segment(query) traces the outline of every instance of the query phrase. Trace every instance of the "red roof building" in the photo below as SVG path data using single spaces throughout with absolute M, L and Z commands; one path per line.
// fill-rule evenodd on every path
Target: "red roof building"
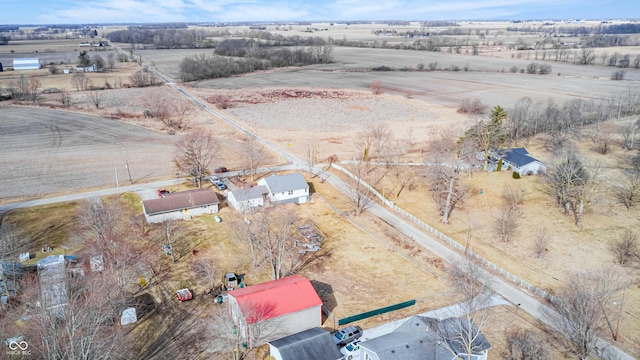
M 293 275 L 287 277 L 231 291 L 228 294 L 231 314 L 247 343 L 248 348 L 260 345 L 269 341 L 316 327 L 321 326 L 322 318 L 321 308 L 322 302 L 309 280 L 299 275 Z

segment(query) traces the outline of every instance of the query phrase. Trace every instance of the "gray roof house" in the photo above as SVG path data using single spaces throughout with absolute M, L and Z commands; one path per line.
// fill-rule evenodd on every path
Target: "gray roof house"
M 269 342 L 270 354 L 275 360 L 297 360 L 301 359 L 310 360 L 337 360 L 343 357 L 331 338 L 330 333 L 318 327 L 316 327 Z
M 547 167 L 545 163 L 538 160 L 531 156 L 525 148 L 509 148 L 499 150 L 491 156 L 491 163 L 488 169 L 491 171 L 497 170 L 497 166 L 500 159 L 503 161 L 502 170 L 510 170 L 519 173 L 521 176 L 538 174 L 542 172 L 546 172 Z
M 309 186 L 303 176 L 300 172 L 283 175 L 273 175 L 259 180 L 257 185 L 263 185 L 267 187 L 268 191 L 268 197 L 272 204 L 283 203 L 296 203 L 301 204 L 307 202 L 309 198 Z
M 466 352 L 460 343 L 455 340 L 460 338 L 458 330 L 464 330 L 461 320 L 457 318 L 449 318 L 442 320 L 421 316 L 413 316 L 395 330 L 388 334 L 360 342 L 360 358 L 374 360 L 393 360 L 397 359 L 410 360 L 453 360 L 461 357 L 467 359 Z M 478 333 L 473 342 L 473 354 L 469 360 L 487 360 L 487 352 L 491 347 L 482 334 Z M 476 327 L 472 326 L 474 332 L 479 332 Z
M 255 207 L 264 206 L 264 198 L 269 193 L 269 189 L 264 185 L 263 185 L 253 187 L 244 189 L 240 189 L 229 192 L 227 196 L 227 201 L 230 206 L 241 212 L 246 212 Z

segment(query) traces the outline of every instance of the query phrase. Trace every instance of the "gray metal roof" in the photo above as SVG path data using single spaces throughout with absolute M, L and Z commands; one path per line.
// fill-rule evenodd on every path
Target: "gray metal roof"
M 269 190 L 267 186 L 261 185 L 260 186 L 250 187 L 252 188 L 241 189 L 235 190 L 231 192 L 238 203 L 239 202 L 245 201 L 249 200 L 262 198 L 263 194 L 268 194 Z
M 509 149 L 503 149 L 498 152 L 506 162 L 507 161 L 512 164 L 518 167 L 521 167 L 528 164 L 539 160 L 536 159 L 529 155 L 528 151 L 524 148 L 513 148 Z
M 460 318 L 449 318 L 441 321 L 432 318 L 421 316 L 413 316 L 391 333 L 365 341 L 360 342 L 360 346 L 376 353 L 380 360 L 393 360 L 397 359 L 410 360 L 450 360 L 456 356 L 447 348 L 447 344 L 457 353 L 462 353 L 459 344 L 452 343 L 449 333 L 457 329 L 456 325 L 461 324 Z M 476 339 L 477 345 L 474 352 L 480 352 L 490 348 L 489 344 L 481 333 Z
M 278 193 L 302 189 L 308 189 L 309 187 L 304 178 L 300 172 L 290 174 L 282 175 L 272 175 L 264 179 L 265 182 L 272 194 L 273 193 Z
M 302 359 L 309 360 L 336 360 L 342 358 L 342 355 L 331 339 L 331 334 L 320 328 L 316 327 L 269 342 L 270 345 L 278 349 L 281 355 L 283 360 L 298 360 Z

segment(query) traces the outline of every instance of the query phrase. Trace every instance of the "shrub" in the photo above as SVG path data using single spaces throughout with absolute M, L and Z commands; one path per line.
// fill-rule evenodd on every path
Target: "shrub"
M 390 71 L 394 70 L 390 67 L 386 66 L 380 66 L 376 67 L 374 67 L 373 66 L 372 71 Z
M 504 159 L 500 158 L 497 165 L 497 171 L 501 171 L 502 169 L 503 160 Z
M 457 112 L 465 114 L 484 114 L 487 109 L 487 105 L 483 104 L 478 98 L 465 98 L 458 107 Z
M 520 174 L 518 172 L 514 171 L 512 174 L 513 179 L 520 179 Z
M 626 73 L 626 71 L 622 70 L 617 70 L 619 71 L 614 71 L 611 75 L 611 80 L 624 80 Z
M 423 63 L 419 63 L 417 66 L 417 70 L 420 71 L 422 71 L 424 68 L 425 67 Z

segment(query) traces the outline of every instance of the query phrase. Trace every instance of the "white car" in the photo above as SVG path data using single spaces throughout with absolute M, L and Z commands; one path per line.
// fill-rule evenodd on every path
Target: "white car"
M 350 360 L 360 359 L 359 343 L 359 339 L 348 344 L 340 349 L 340 351 L 345 357 L 345 359 Z
M 215 175 L 211 175 L 209 178 L 209 179 L 213 185 L 216 185 L 216 183 L 220 182 L 220 179 L 216 176 Z

